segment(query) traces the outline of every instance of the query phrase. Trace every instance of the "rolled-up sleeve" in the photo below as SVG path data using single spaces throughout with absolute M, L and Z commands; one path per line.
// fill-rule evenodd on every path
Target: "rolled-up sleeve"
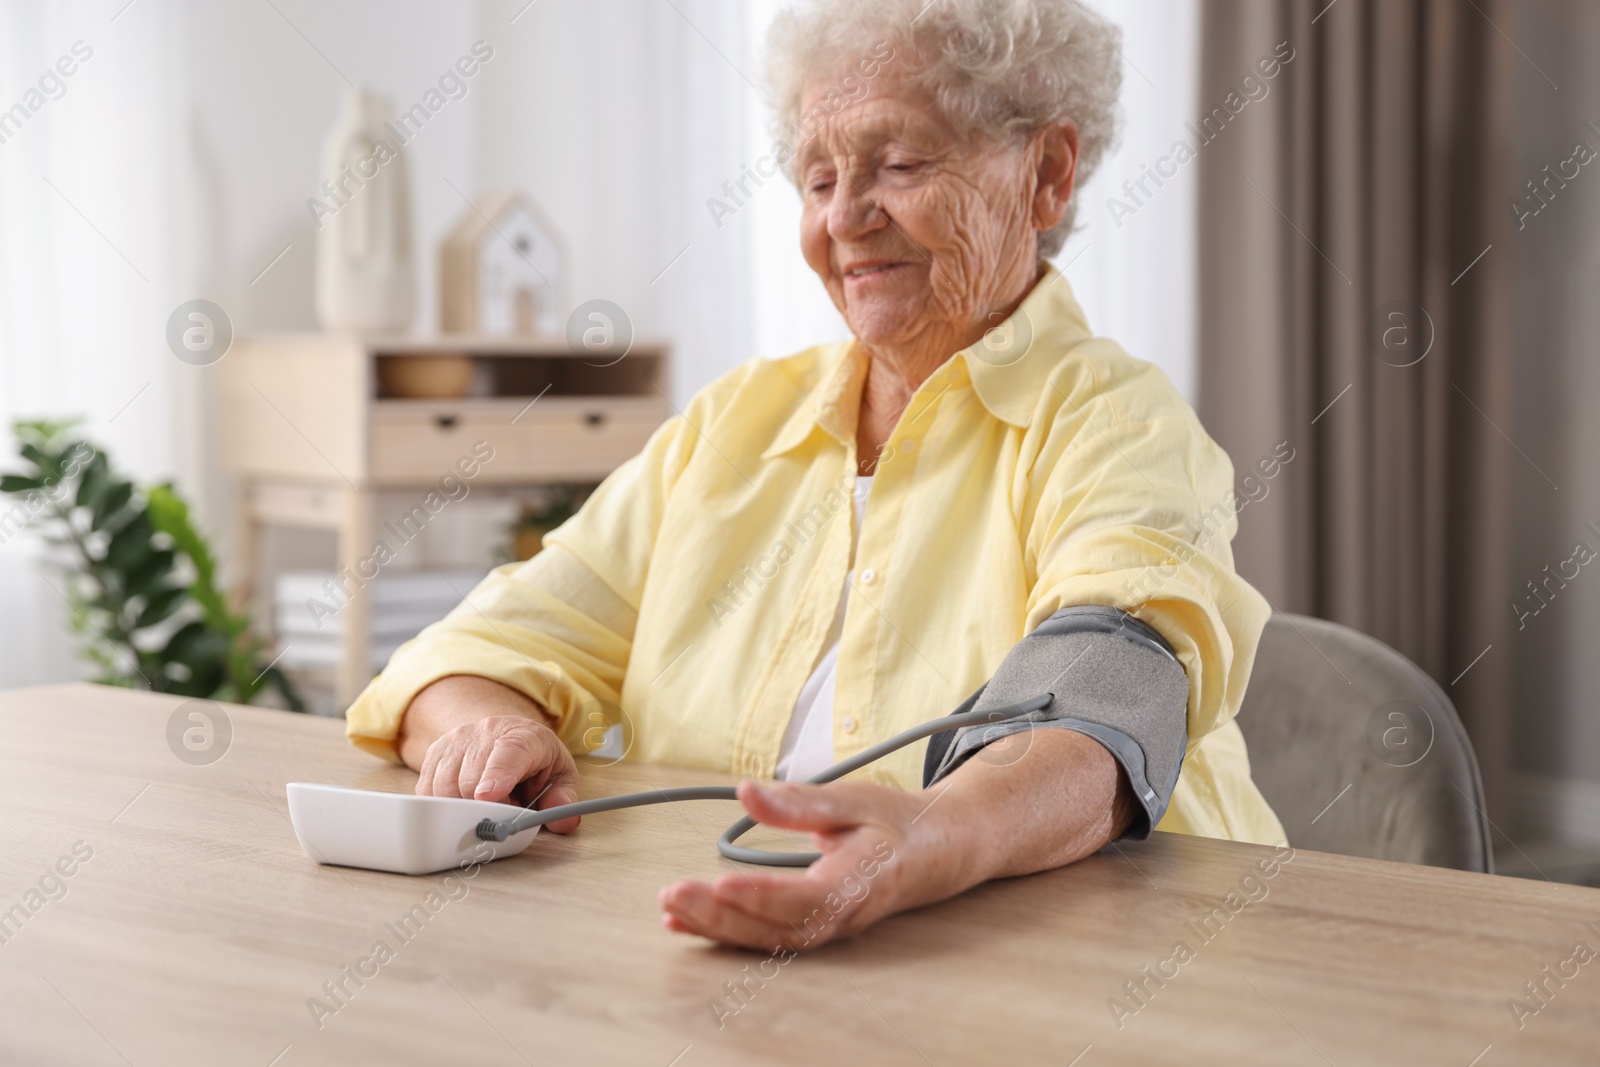
M 1188 680 L 1187 737 L 1190 748 L 1233 717 L 1243 698 L 1259 637 L 1272 609 L 1234 569 L 1230 543 L 1238 523 L 1232 463 L 1165 383 L 1162 388 L 1130 391 L 1140 402 L 1120 406 L 1114 393 L 1062 404 L 1040 442 L 1026 499 L 1026 550 L 1036 576 L 1029 599 L 1027 630 L 1033 630 L 1063 606 L 1098 605 L 1125 610 L 1160 634 L 1180 661 Z

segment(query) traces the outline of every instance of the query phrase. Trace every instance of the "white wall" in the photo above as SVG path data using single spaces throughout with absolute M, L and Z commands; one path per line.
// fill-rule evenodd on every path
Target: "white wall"
M 186 238 L 195 260 L 192 295 L 213 299 L 230 314 L 237 332 L 316 328 L 312 297 L 315 230 L 306 201 L 319 194 L 322 139 L 339 111 L 348 80 L 386 95 L 397 110 L 411 106 L 481 37 L 473 7 L 412 1 L 323 5 L 311 0 L 274 0 L 274 4 L 221 4 L 184 0 L 190 92 L 184 125 L 185 153 L 178 173 L 194 188 Z M 437 242 L 466 206 L 446 182 L 473 194 L 473 113 L 482 99 L 482 75 L 468 81 L 468 96 L 445 106 L 404 148 L 410 180 L 418 302 L 413 328 L 429 331 L 436 323 Z M 210 467 L 201 491 L 208 515 L 225 516 L 225 485 Z M 206 374 L 201 385 L 208 396 L 215 374 Z
M 1109 197 L 1120 196 L 1123 182 L 1140 178 L 1142 165 L 1152 165 L 1185 135 L 1184 125 L 1198 114 L 1199 0 L 1089 0 L 1091 6 L 1122 26 L 1124 63 L 1122 95 L 1124 123 L 1121 145 L 1103 159 L 1096 174 L 1081 188 L 1077 232 L 1055 261 L 1065 269 L 1096 333 L 1115 339 L 1131 354 L 1159 365 L 1189 402 L 1194 403 L 1197 368 L 1196 307 L 1197 164 L 1192 161 L 1131 216 L 1115 217 L 1108 206 Z
M 703 201 L 738 171 L 744 147 L 737 135 L 751 104 L 751 88 L 722 55 L 739 55 L 745 7 L 716 0 L 676 0 L 671 4 L 618 0 L 565 3 L 542 0 L 517 17 L 525 2 L 485 2 L 479 7 L 483 29 L 505 54 L 486 74 L 473 153 L 479 183 L 486 188 L 521 187 L 544 205 L 572 246 L 573 302 L 604 297 L 625 309 L 638 335 L 667 336 L 675 345 L 673 391 L 676 403 L 750 355 L 750 279 L 745 246 L 737 237 L 714 226 Z

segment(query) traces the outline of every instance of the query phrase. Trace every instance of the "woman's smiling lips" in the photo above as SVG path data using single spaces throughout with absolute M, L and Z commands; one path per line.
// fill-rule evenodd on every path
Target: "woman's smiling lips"
M 880 279 L 892 273 L 897 269 L 906 265 L 903 261 L 874 260 L 857 262 L 847 267 L 841 272 L 847 284 L 860 284 L 875 279 Z

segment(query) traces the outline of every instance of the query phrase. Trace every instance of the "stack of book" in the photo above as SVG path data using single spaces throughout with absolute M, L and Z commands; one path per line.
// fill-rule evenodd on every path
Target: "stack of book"
M 359 587 L 347 579 L 342 583 L 332 571 L 301 571 L 281 573 L 276 579 L 274 617 L 281 666 L 290 670 L 329 670 L 338 665 L 351 602 L 364 597 L 370 609 L 371 666 L 374 673 L 382 669 L 399 646 L 455 608 L 485 575 L 479 570 L 386 571 Z

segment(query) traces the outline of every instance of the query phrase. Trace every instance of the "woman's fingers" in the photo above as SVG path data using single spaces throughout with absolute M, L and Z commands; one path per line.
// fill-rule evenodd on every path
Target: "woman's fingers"
M 828 889 L 806 876 L 753 876 L 748 879 L 741 877 L 742 871 L 718 877 L 711 885 L 712 896 L 718 902 L 741 910 L 759 919 L 776 924 L 799 923 L 822 906 Z
M 728 872 L 711 883 L 681 882 L 661 892 L 667 929 L 693 933 L 726 943 L 767 949 L 781 942 L 798 951 L 853 934 L 882 917 L 907 906 L 907 863 L 913 852 L 906 831 L 926 805 L 917 798 L 865 783 L 836 783 L 825 786 L 744 781 L 737 788 L 738 797 L 752 817 L 766 825 L 809 833 L 823 852 L 802 876 L 752 871 Z
M 483 800 L 504 801 L 520 782 L 538 769 L 528 732 L 508 732 L 489 738 L 474 766 L 470 759 L 463 762 L 461 770 L 461 795 Z
M 432 795 L 432 785 L 434 770 L 441 755 L 446 747 L 436 742 L 427 749 L 420 771 L 414 792 L 418 795 Z
M 770 951 L 795 939 L 792 932 L 737 908 L 730 907 L 714 898 L 711 887 L 696 881 L 683 881 L 664 888 L 658 898 L 666 914 L 699 935 L 723 943 Z
M 434 766 L 430 789 L 430 795 L 442 797 L 457 797 L 461 795 L 459 789 L 459 766 L 464 753 L 460 745 L 450 745 L 443 748 Z M 441 739 L 436 745 L 443 743 L 445 739 Z
M 809 877 L 780 876 L 741 871 L 725 874 L 709 885 L 689 880 L 665 888 L 659 896 L 670 930 L 694 934 L 723 943 L 768 950 L 786 947 L 794 951 L 815 948 L 860 929 L 869 921 L 862 908 L 867 892 L 859 883 L 844 891 Z
M 737 796 L 751 817 L 762 824 L 778 828 L 817 833 L 825 833 L 849 829 L 861 823 L 865 814 L 863 798 L 858 790 L 848 785 L 820 785 L 744 780 L 737 788 Z
M 514 794 L 528 796 L 530 805 L 542 809 L 569 803 L 579 799 L 579 773 L 571 756 L 550 728 L 520 716 L 491 716 L 456 728 L 439 737 L 426 751 L 416 788 L 416 794 L 468 798 L 515 804 Z M 553 831 L 565 833 L 575 829 L 580 821 L 576 817 L 549 824 Z
M 882 855 L 895 856 L 882 837 L 874 844 L 860 836 L 825 856 L 799 877 L 739 872 L 717 878 L 711 886 L 715 900 L 769 922 L 794 928 L 804 943 L 794 947 L 809 947 L 862 928 L 884 903 L 884 893 L 892 895 L 895 879 L 881 879 L 888 865 L 877 858 Z
M 579 786 L 580 777 L 574 760 L 568 751 L 550 731 L 546 730 L 548 754 L 545 765 L 544 782 L 533 804 L 537 811 L 575 802 L 580 798 Z M 547 824 L 549 829 L 557 833 L 568 833 L 576 829 L 580 823 L 580 817 L 572 817 Z

